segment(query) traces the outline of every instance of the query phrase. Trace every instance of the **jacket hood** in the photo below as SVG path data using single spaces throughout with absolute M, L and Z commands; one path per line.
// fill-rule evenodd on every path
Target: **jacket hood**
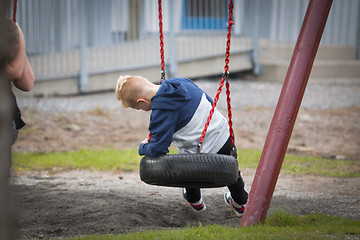
M 152 99 L 152 109 L 155 110 L 176 110 L 180 108 L 184 104 L 190 100 L 190 95 L 184 84 L 181 84 L 181 81 L 183 81 L 186 79 L 172 79 L 172 81 L 164 80 L 162 81 L 158 91 L 154 97 Z

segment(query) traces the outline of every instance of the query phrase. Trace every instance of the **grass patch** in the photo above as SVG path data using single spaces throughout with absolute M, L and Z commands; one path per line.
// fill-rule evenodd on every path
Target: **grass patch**
M 280 240 L 297 239 L 357 239 L 360 235 L 360 222 L 339 217 L 332 217 L 320 214 L 315 214 L 300 216 L 296 216 L 282 212 L 278 212 L 267 219 L 265 223 L 250 227 L 244 228 L 239 228 L 215 225 L 202 227 L 201 222 L 198 227 L 189 227 L 178 229 L 168 229 L 151 231 L 133 232 L 117 235 L 100 235 L 86 236 L 75 238 L 71 238 L 71 240 L 96 240 L 105 239 L 109 240 L 132 239 L 130 240 L 139 239 L 172 239 L 176 240 L 185 239 L 197 240 L 210 239 L 272 239 Z
M 84 169 L 106 171 L 133 171 L 138 170 L 141 158 L 138 154 L 137 150 L 133 149 L 127 150 L 118 150 L 110 148 L 97 150 L 91 149 L 82 149 L 77 151 L 67 152 L 41 153 L 13 153 L 13 168 L 17 171 L 26 171 L 49 170 L 57 171 L 79 169 Z M 355 160 L 344 160 L 330 159 L 308 156 L 297 156 L 288 154 L 285 158 L 281 172 L 295 174 L 313 174 L 331 177 L 360 177 L 360 162 Z M 249 168 L 256 169 L 261 155 L 261 150 L 245 149 L 239 149 L 238 156 L 240 169 Z M 174 154 L 177 151 L 171 148 L 170 153 Z
M 356 160 L 343 160 L 323 158 L 311 156 L 299 156 L 290 154 L 286 154 L 281 171 L 282 173 L 301 174 L 311 174 L 324 176 L 331 177 L 360 177 L 360 161 Z M 240 149 L 238 152 L 238 157 L 240 169 L 243 168 L 249 168 L 256 169 L 260 159 L 261 155 L 261 150 L 247 149 Z
M 77 151 L 65 152 L 41 153 L 13 153 L 13 168 L 17 171 L 31 171 L 44 170 L 61 171 L 78 169 L 79 170 L 86 169 L 90 170 L 111 171 L 115 171 L 119 170 L 124 171 L 132 171 L 137 170 L 141 158 L 135 149 L 127 150 L 103 149 L 98 150 L 88 149 L 82 149 Z

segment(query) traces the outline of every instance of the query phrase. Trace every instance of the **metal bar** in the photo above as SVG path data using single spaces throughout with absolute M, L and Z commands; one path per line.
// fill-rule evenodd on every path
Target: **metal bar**
M 333 0 L 310 0 L 307 10 L 293 54 L 278 102 L 260 160 L 252 186 L 244 215 L 239 227 L 249 226 L 265 220 L 266 216 L 280 171 L 290 138 L 302 100 L 321 38 Z
M 260 73 L 259 53 L 259 31 L 258 27 L 259 23 L 259 0 L 253 0 L 252 3 L 253 20 L 252 39 L 252 48 L 253 50 L 251 56 L 252 61 L 254 65 L 254 69 L 253 71 L 255 75 L 259 75 Z
M 281 14 L 282 14 L 281 10 L 283 3 L 282 5 L 282 0 L 278 0 L 277 9 L 277 11 L 276 16 L 277 14 L 276 23 L 276 39 L 274 40 L 278 40 L 276 42 L 276 57 L 279 58 L 280 58 L 281 39 L 281 31 L 280 24 Z
M 357 17 L 358 15 L 357 28 L 357 37 L 356 41 L 357 47 L 357 60 L 360 60 L 360 3 L 358 3 L 358 12 Z
M 175 26 L 175 20 L 174 16 L 175 12 L 175 5 L 173 0 L 169 1 L 169 49 L 169 65 L 170 63 L 169 76 L 170 78 L 175 77 L 177 73 L 177 50 L 176 45 Z
M 80 4 L 82 5 L 81 8 L 80 26 L 81 26 L 80 47 L 80 72 L 79 91 L 81 92 L 86 91 L 88 88 L 88 76 L 87 55 L 87 50 L 88 52 L 87 43 L 87 32 L 86 7 L 86 0 L 81 0 Z

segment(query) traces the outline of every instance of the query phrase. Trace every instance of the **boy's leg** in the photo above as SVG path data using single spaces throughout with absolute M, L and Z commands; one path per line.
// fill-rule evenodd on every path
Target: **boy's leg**
M 195 203 L 199 201 L 201 198 L 201 193 L 200 188 L 186 188 L 186 197 L 187 201 L 191 203 Z
M 231 193 L 231 196 L 236 203 L 240 205 L 242 205 L 246 204 L 248 198 L 248 194 L 245 189 L 244 186 L 244 182 L 239 171 L 238 179 L 237 182 L 227 187 Z
M 248 193 L 245 191 L 244 187 L 244 183 L 241 176 L 239 171 L 238 179 L 236 183 L 229 186 L 228 187 L 230 191 L 231 192 L 227 192 L 224 196 L 224 200 L 227 205 L 233 209 L 236 217 L 240 218 L 242 217 L 245 210 L 245 205 L 247 201 L 248 197 Z
M 245 185 L 239 170 L 237 182 L 227 187 L 228 188 L 230 192 L 226 193 L 224 196 L 225 203 L 233 209 L 235 213 L 235 216 L 241 218 L 244 212 L 246 203 L 248 198 L 248 194 L 245 190 L 244 185 Z M 237 160 L 237 151 L 235 146 L 232 146 L 230 136 L 229 138 L 222 148 L 219 150 L 218 154 L 225 154 L 230 155 L 232 151 L 233 158 L 234 156 Z
M 247 201 L 248 195 L 244 188 L 244 182 L 241 176 L 239 171 L 237 182 L 232 185 L 228 186 L 229 189 L 232 197 L 235 202 L 240 205 L 244 205 Z M 230 155 L 230 154 L 233 149 L 233 155 L 236 159 L 237 157 L 237 152 L 236 147 L 231 145 L 231 141 L 230 136 L 227 141 L 224 145 L 219 151 L 218 154 L 223 154 Z
M 200 188 L 182 188 L 182 193 L 184 198 L 196 212 L 204 211 L 206 208 L 206 206 L 201 196 Z

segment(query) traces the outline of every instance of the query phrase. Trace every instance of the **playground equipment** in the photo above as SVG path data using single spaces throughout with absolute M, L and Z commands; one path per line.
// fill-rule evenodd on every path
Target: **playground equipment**
M 201 145 L 203 141 L 224 84 L 226 81 L 226 88 L 228 112 L 228 120 L 231 142 L 234 150 L 234 138 L 232 124 L 232 117 L 230 99 L 229 72 L 229 62 L 231 38 L 231 32 L 233 23 L 232 19 L 233 15 L 233 0 L 230 0 L 229 6 L 228 31 L 227 36 L 224 71 L 206 123 L 199 141 L 196 154 L 170 154 L 158 157 L 152 157 L 146 156 L 142 158 L 140 165 L 140 176 L 141 180 L 149 184 L 165 186 L 186 187 L 197 187 L 204 188 L 229 186 L 237 181 L 238 173 L 238 166 L 237 159 L 232 156 L 217 154 L 206 154 L 200 153 Z M 163 41 L 162 18 L 162 7 L 161 0 L 158 0 L 159 20 L 160 53 L 161 57 L 161 76 L 160 83 L 165 77 L 164 45 Z M 149 142 L 151 139 L 151 134 L 149 134 Z
M 241 227 L 248 226 L 264 221 L 267 213 L 284 158 L 291 135 L 306 87 L 311 71 L 313 64 L 332 3 L 332 0 L 310 0 L 302 25 L 289 67 L 272 121 L 255 176 L 249 196 L 248 202 L 242 219 L 240 225 Z

